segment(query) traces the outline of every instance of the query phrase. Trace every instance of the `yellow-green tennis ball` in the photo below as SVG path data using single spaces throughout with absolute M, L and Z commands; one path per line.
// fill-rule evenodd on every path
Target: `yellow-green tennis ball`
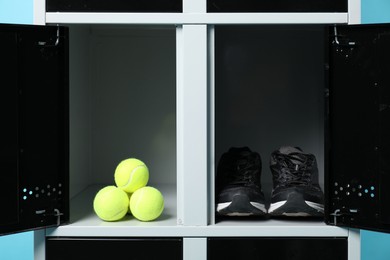
M 151 221 L 156 219 L 160 216 L 163 211 L 164 207 L 164 200 L 163 196 L 159 190 L 153 187 L 148 186 L 141 188 L 134 192 L 131 197 L 130 202 L 130 208 L 133 216 L 139 220 L 144 221 Z
M 131 211 L 130 207 L 130 203 L 129 203 L 128 204 L 128 210 L 127 214 L 132 214 Z M 130 201 L 132 194 L 133 193 L 125 193 L 128 195 L 129 201 L 130 202 Z
M 98 192 L 95 196 L 93 204 L 94 210 L 98 217 L 105 221 L 116 221 L 121 219 L 125 216 L 128 211 L 129 199 L 128 195 L 122 190 L 114 186 L 107 186 L 98 191 Z
M 120 188 L 129 193 L 133 193 L 138 189 L 142 187 L 146 186 L 149 179 L 149 171 L 146 165 L 140 160 L 133 158 L 132 158 L 121 161 L 116 168 L 114 176 L 116 185 Z

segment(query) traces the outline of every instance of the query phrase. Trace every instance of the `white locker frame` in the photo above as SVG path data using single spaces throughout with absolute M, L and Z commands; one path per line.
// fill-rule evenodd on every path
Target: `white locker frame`
M 177 81 L 177 209 L 177 226 L 161 227 L 154 229 L 135 228 L 132 232 L 116 230 L 112 233 L 118 236 L 172 236 L 183 237 L 183 254 L 184 260 L 201 259 L 207 259 L 207 237 L 230 236 L 273 236 L 294 237 L 299 236 L 322 237 L 348 237 L 348 260 L 360 260 L 360 231 L 355 229 L 348 229 L 323 225 L 292 224 L 288 222 L 284 225 L 276 224 L 272 221 L 254 226 L 247 224 L 226 223 L 222 226 L 214 223 L 213 203 L 214 199 L 213 183 L 215 157 L 213 159 L 214 127 L 213 123 L 214 109 L 214 52 L 213 48 L 214 36 L 213 24 L 303 24 L 307 23 L 328 24 L 360 24 L 361 0 L 349 0 L 349 8 L 348 13 L 237 13 L 230 14 L 222 13 L 207 13 L 206 8 L 207 4 L 206 0 L 183 0 L 183 13 L 46 13 L 45 6 L 45 0 L 34 0 L 34 25 L 55 24 L 165 24 L 176 25 Z M 34 231 L 34 252 L 35 260 L 45 260 L 45 236 L 104 236 L 111 233 L 108 229 L 80 227 L 76 228 L 58 227 L 60 228 Z

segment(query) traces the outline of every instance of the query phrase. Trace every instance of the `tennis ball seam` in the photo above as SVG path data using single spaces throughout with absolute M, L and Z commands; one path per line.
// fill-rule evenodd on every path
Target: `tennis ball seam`
M 143 165 L 139 165 L 135 167 L 130 173 L 129 179 L 128 180 L 126 184 L 121 187 L 127 187 L 131 182 L 134 174 L 133 174 L 137 169 L 142 167 L 145 168 L 147 168 Z
M 122 210 L 120 211 L 111 217 L 110 220 L 112 219 L 116 219 L 118 215 L 119 216 L 122 215 L 124 210 Z M 127 212 L 127 207 L 126 209 L 126 214 Z

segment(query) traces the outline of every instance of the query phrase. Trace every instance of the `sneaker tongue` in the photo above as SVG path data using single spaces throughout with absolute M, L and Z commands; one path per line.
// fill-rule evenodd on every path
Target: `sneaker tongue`
M 303 153 L 303 151 L 298 147 L 287 146 L 283 146 L 279 148 L 279 151 L 280 153 L 290 155 L 292 153 Z M 300 160 L 292 160 L 293 163 L 298 165 L 302 163 Z M 294 157 L 298 158 L 298 156 L 296 155 L 291 156 Z
M 279 152 L 283 154 L 298 153 L 302 153 L 302 151 L 299 147 L 283 146 L 281 148 L 280 146 Z

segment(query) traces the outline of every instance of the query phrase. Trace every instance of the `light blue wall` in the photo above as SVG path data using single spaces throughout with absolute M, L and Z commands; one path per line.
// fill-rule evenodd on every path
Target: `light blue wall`
M 33 0 L 0 0 L 0 23 L 12 23 L 27 24 L 31 24 L 33 21 Z
M 26 233 L 4 236 L 0 236 L 0 259 L 9 260 L 33 260 L 33 232 L 24 232 Z M 362 260 L 390 260 L 390 234 L 378 233 L 376 232 L 362 231 Z M 30 24 L 33 20 L 33 0 L 0 0 L 0 23 L 17 23 Z M 390 23 L 390 0 L 362 0 L 362 23 Z
M 363 0 L 361 1 L 362 5 L 362 22 L 365 23 L 389 23 L 390 21 L 390 1 L 388 0 Z
M 33 260 L 33 232 L 25 232 L 23 233 L 4 236 L 0 236 L 0 260 Z
M 25 232 L 23 233 L 5 236 L 0 236 L 0 260 L 33 260 L 33 232 Z M 31 24 L 33 21 L 33 0 L 0 0 L 0 23 L 8 23 Z
M 362 260 L 390 260 L 390 234 L 366 231 L 362 231 Z M 390 0 L 362 0 L 362 23 L 390 23 Z

